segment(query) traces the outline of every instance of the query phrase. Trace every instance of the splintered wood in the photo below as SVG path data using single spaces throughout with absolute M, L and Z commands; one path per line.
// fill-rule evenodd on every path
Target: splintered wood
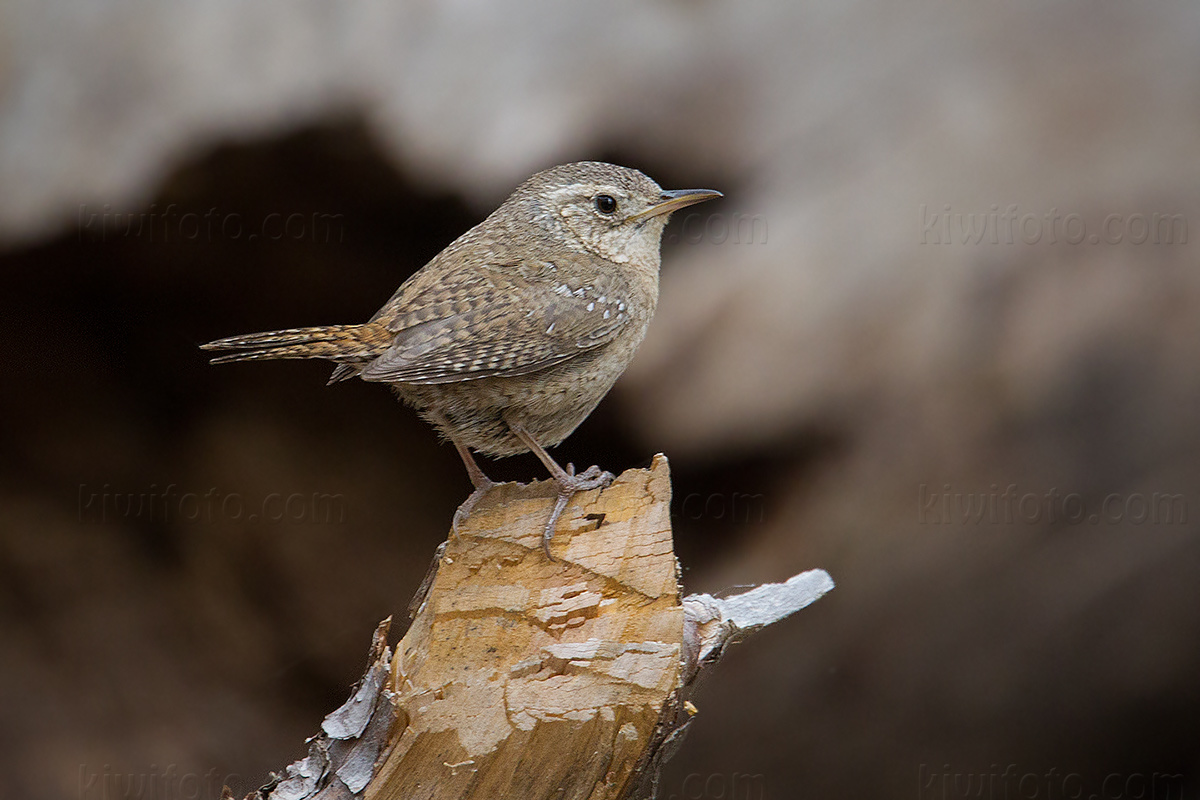
M 779 584 L 767 584 L 735 596 L 692 595 L 681 602 L 669 520 L 670 482 L 666 458 L 659 455 L 648 470 L 628 470 L 607 489 L 578 493 L 566 508 L 552 543 L 553 562 L 542 551 L 542 527 L 556 495 L 552 482 L 494 487 L 440 551 L 414 603 L 412 625 L 393 653 L 386 645 L 390 617 L 376 629 L 365 674 L 345 704 L 328 716 L 303 757 L 245 800 L 456 800 L 506 798 L 529 800 L 624 800 L 654 797 L 659 769 L 679 743 L 696 710 L 686 696 L 700 671 L 717 661 L 731 642 L 804 608 L 834 587 L 829 574 L 813 569 Z
M 547 560 L 541 548 L 541 529 L 554 497 L 553 484 L 503 484 L 482 500 L 444 550 L 427 595 L 393 659 L 390 684 L 398 711 L 398 736 L 363 796 L 370 798 L 613 798 L 621 798 L 648 750 L 666 706 L 680 688 L 683 618 L 669 520 L 670 480 L 666 459 L 658 456 L 649 470 L 628 470 L 606 489 L 580 493 L 568 505 L 551 545 L 556 561 Z

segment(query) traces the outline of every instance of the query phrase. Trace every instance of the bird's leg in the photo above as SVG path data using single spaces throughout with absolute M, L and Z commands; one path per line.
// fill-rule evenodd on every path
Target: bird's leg
M 543 531 L 543 549 L 548 559 L 555 560 L 550 552 L 549 546 L 557 523 L 571 497 L 577 492 L 608 486 L 615 479 L 614 475 L 594 465 L 581 474 L 575 475 L 573 464 L 568 464 L 565 471 L 522 426 L 506 420 L 510 429 L 538 458 L 546 467 L 554 480 L 558 485 L 558 495 L 551 515 Z
M 456 449 L 462 459 L 474 488 L 472 494 L 457 508 L 452 521 L 452 531 L 457 536 L 460 523 L 466 520 L 475 506 L 496 484 L 484 474 L 474 459 L 470 451 L 466 446 L 454 441 Z

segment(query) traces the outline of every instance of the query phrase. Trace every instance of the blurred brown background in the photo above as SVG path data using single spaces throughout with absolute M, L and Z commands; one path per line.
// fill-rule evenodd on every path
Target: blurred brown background
M 666 451 L 674 469 L 677 543 L 688 591 L 715 591 L 824 566 L 839 583 L 830 597 L 732 651 L 695 698 L 701 713 L 664 778 L 663 797 L 1191 797 L 1200 791 L 1200 269 L 1200 6 L 1194 3 L 675 2 L 638 7 L 301 2 L 0 2 L 0 333 L 5 365 L 0 427 L 0 796 L 15 798 L 215 798 L 225 780 L 241 795 L 290 762 L 360 674 L 374 623 L 404 609 L 468 484 L 454 452 L 382 389 L 356 382 L 325 389 L 328 366 L 293 362 L 209 367 L 195 345 L 218 336 L 282 327 L 364 321 L 404 279 L 539 167 L 596 157 L 641 168 L 666 187 L 719 187 L 727 199 L 668 229 L 660 310 L 632 370 L 558 456 L 619 471 Z M 531 456 L 488 466 L 501 479 L 542 477 Z M 738 214 L 760 217 L 753 235 L 720 235 Z

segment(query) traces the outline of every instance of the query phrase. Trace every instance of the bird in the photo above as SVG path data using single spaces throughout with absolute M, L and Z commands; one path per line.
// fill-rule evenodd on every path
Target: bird
M 336 363 L 329 384 L 353 378 L 387 385 L 456 448 L 475 490 L 454 514 L 454 531 L 495 484 L 479 467 L 471 452 L 499 458 L 531 451 L 545 466 L 558 488 L 555 504 L 543 530 L 542 547 L 550 561 L 553 531 L 570 498 L 577 492 L 609 485 L 614 476 L 595 465 L 577 475 L 570 463 L 564 470 L 546 450 L 567 438 L 597 406 L 629 364 L 645 336 L 658 301 L 661 238 L 672 212 L 723 195 L 708 189 L 666 190 L 639 170 L 608 163 L 585 161 L 550 167 L 528 178 L 488 217 L 459 237 L 405 281 L 367 323 L 296 328 L 233 336 L 199 345 L 206 351 L 226 351 L 211 363 L 284 359 L 323 359 Z

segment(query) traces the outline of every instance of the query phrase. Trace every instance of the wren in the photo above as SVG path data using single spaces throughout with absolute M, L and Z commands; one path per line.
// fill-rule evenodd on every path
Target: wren
M 657 303 L 661 235 L 671 212 L 722 195 L 714 190 L 664 190 L 640 171 L 602 162 L 580 162 L 550 168 L 528 178 L 490 216 L 458 238 L 400 286 L 388 302 L 365 324 L 300 328 L 233 336 L 201 345 L 205 350 L 233 351 L 211 362 L 322 358 L 337 363 L 329 383 L 354 377 L 391 385 L 397 394 L 457 447 L 475 489 L 455 514 L 454 529 L 494 484 L 477 465 L 470 451 L 501 458 L 530 450 L 543 462 L 559 488 L 555 505 L 542 535 L 546 557 L 557 521 L 574 492 L 608 485 L 614 477 L 595 466 L 579 474 L 560 466 L 544 449 L 561 443 L 589 415 L 627 367 L 644 338 Z

